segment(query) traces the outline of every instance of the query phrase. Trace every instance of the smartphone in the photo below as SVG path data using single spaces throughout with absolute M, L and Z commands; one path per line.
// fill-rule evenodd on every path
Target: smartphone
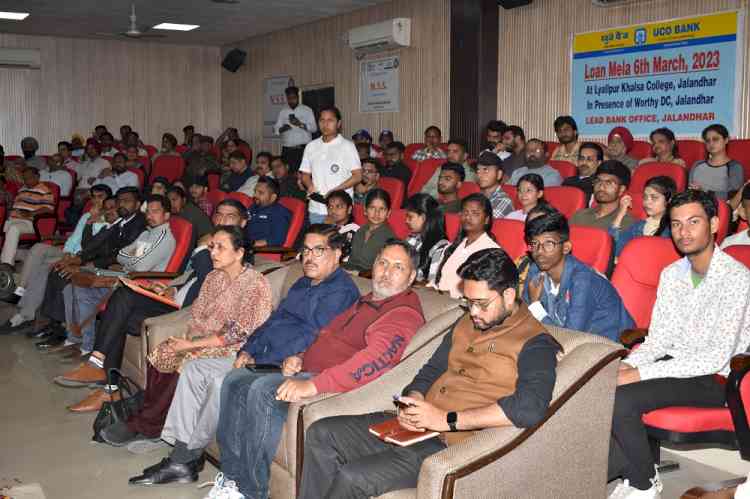
M 399 409 L 405 409 L 409 407 L 414 407 L 414 404 L 410 403 L 405 403 L 400 400 L 400 395 L 393 395 L 393 402 L 395 406 Z
M 281 367 L 277 365 L 271 364 L 249 364 L 244 367 L 249 370 L 256 373 L 281 373 Z
M 295 114 L 294 115 L 293 113 L 289 115 L 289 119 L 290 121 L 294 119 L 296 119 Z

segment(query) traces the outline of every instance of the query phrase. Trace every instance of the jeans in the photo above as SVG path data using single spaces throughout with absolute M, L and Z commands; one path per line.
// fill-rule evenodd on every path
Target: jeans
M 264 499 L 268 497 L 271 464 L 279 445 L 283 426 L 286 421 L 289 403 L 275 398 L 277 388 L 288 378 L 278 373 L 264 374 L 256 373 L 244 368 L 232 370 L 226 377 L 222 386 L 219 422 L 217 430 L 217 439 L 220 449 L 222 471 L 227 479 L 235 481 L 240 491 L 246 498 Z M 299 374 L 295 378 L 307 378 L 307 374 Z
M 37 243 L 31 249 L 24 263 L 23 269 L 18 283 L 20 287 L 25 288 L 25 292 L 18 304 L 18 310 L 20 315 L 26 320 L 30 320 L 34 319 L 37 311 L 43 300 L 47 284 L 48 275 L 53 264 L 60 260 L 64 254 L 62 249 L 57 247 L 42 243 Z
M 356 416 L 339 416 L 322 419 L 311 426 L 306 433 L 300 499 L 351 499 L 358 498 L 365 499 L 392 491 L 416 487 L 421 466 L 426 458 L 446 448 L 445 444 L 438 438 L 432 438 L 404 448 L 384 442 L 369 433 L 368 427 L 395 417 L 393 413 L 381 412 Z
M 103 299 L 111 290 L 108 288 L 81 288 L 74 285 L 68 285 L 64 290 L 64 294 L 66 313 L 66 322 L 68 326 L 75 324 L 79 325 L 91 316 L 96 313 L 97 308 Z M 95 330 L 96 316 L 88 324 L 81 328 L 82 341 L 68 332 L 67 339 L 75 343 L 81 343 L 81 350 L 88 353 L 94 349 L 95 339 Z

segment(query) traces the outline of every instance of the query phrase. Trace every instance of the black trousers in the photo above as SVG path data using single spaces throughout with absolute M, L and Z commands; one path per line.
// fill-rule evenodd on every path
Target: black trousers
M 148 298 L 126 288 L 118 288 L 111 296 L 106 308 L 102 315 L 97 329 L 94 350 L 105 355 L 104 367 L 107 372 L 111 368 L 120 368 L 122 361 L 127 334 L 140 335 L 142 323 L 145 319 L 162 315 L 175 311 L 175 308 Z
M 284 160 L 289 166 L 289 170 L 290 174 L 298 171 L 302 160 L 305 146 L 304 145 L 299 147 L 282 147 L 282 153 L 281 155 Z
M 657 409 L 674 406 L 724 407 L 726 399 L 724 385 L 718 382 L 713 375 L 691 378 L 665 378 L 653 379 L 620 386 L 616 389 L 608 468 L 608 481 L 620 477 L 627 478 L 634 487 L 645 490 L 651 486 L 650 479 L 655 476 L 654 462 L 645 427 L 641 418 L 644 413 Z
M 54 321 L 61 323 L 65 323 L 65 310 L 63 290 L 66 286 L 70 284 L 70 281 L 60 276 L 57 271 L 51 270 L 49 273 L 43 301 L 39 312 L 44 316 Z
M 306 433 L 302 481 L 300 499 L 367 498 L 381 495 L 390 491 L 416 487 L 421 466 L 426 458 L 446 448 L 445 444 L 436 437 L 407 447 L 401 447 L 383 442 L 369 433 L 368 426 L 393 418 L 393 413 L 381 413 L 356 416 L 340 416 L 323 419 L 313 424 Z

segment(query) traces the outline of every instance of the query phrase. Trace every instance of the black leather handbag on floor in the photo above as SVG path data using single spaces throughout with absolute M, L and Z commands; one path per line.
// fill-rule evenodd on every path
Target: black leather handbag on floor
M 129 378 L 121 374 L 118 369 L 109 369 L 107 383 L 113 386 L 113 373 L 118 373 L 118 380 L 117 385 L 120 396 L 120 400 L 112 401 L 112 400 L 104 402 L 93 424 L 93 430 L 94 434 L 92 439 L 100 443 L 105 441 L 101 438 L 101 430 L 115 423 L 127 421 L 130 416 L 138 412 L 142 408 L 144 397 L 144 392 Z

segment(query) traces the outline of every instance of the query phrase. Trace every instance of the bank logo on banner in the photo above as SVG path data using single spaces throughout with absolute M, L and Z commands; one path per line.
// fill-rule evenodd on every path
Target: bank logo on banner
M 647 32 L 645 28 L 639 28 L 635 30 L 635 44 L 638 45 L 642 45 L 646 43 L 647 37 Z

